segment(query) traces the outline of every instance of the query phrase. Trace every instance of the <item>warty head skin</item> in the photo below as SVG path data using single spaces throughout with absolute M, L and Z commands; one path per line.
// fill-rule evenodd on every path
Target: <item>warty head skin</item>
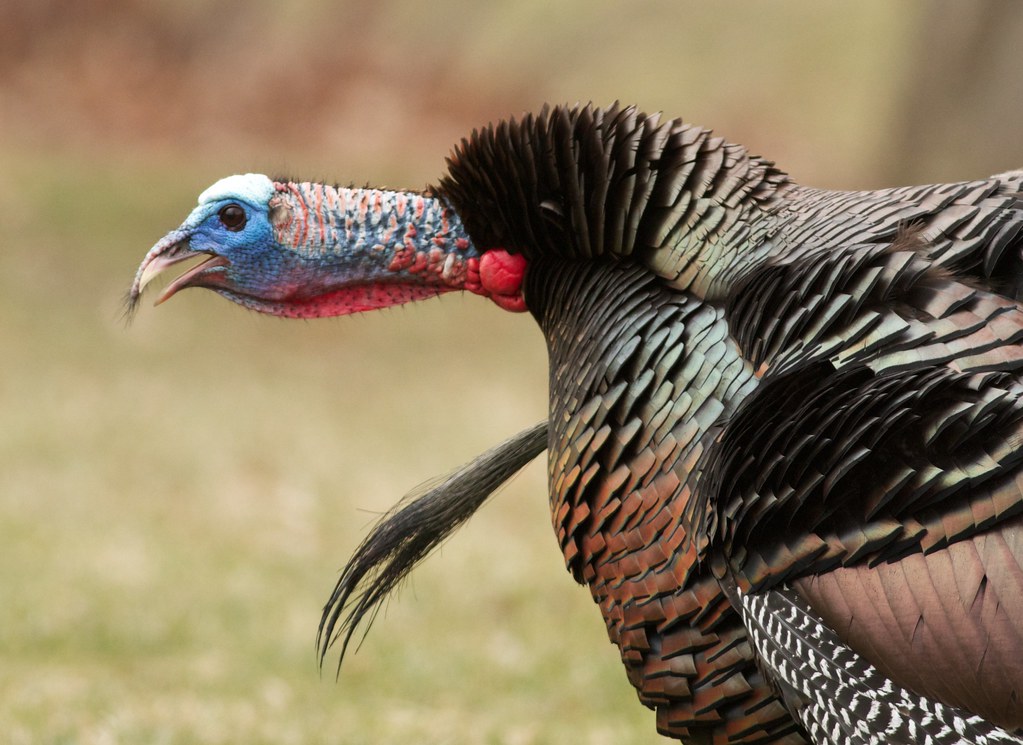
M 428 194 L 370 189 L 355 189 L 271 179 L 263 174 L 243 174 L 221 179 L 199 195 L 198 204 L 181 225 L 154 245 L 139 268 L 129 294 L 129 314 L 135 310 L 144 290 L 156 276 L 189 259 L 202 259 L 167 285 L 156 301 L 158 305 L 186 287 L 204 287 L 253 310 L 285 317 L 319 317 L 349 314 L 418 300 L 454 290 L 466 290 L 489 297 L 508 310 L 523 310 L 520 289 L 525 260 L 498 249 L 480 253 L 472 243 L 455 212 L 441 200 Z

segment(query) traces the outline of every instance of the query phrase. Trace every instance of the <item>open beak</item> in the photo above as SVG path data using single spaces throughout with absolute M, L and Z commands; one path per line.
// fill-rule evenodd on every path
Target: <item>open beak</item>
M 228 265 L 229 261 L 225 257 L 194 251 L 188 245 L 189 232 L 175 229 L 150 249 L 139 268 L 128 296 L 128 307 L 129 313 L 134 311 L 146 286 L 157 276 L 172 266 L 197 257 L 207 257 L 202 261 L 197 263 L 167 285 L 154 304 L 159 305 L 183 288 L 187 287 L 201 273 L 211 268 Z

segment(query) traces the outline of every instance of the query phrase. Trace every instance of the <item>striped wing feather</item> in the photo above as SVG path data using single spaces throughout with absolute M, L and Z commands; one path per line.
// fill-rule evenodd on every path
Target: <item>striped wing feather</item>
M 1014 301 L 961 282 L 926 258 L 926 251 L 882 250 L 868 246 L 808 253 L 753 276 L 730 298 L 730 320 L 743 351 L 763 372 L 759 386 L 721 430 L 704 461 L 705 479 L 684 515 L 703 551 L 724 557 L 741 590 L 755 594 L 789 581 L 844 642 L 902 688 L 1010 728 L 1023 726 L 1023 667 L 1009 662 L 1023 655 L 1023 616 L 1017 594 L 1023 582 L 1018 552 L 1023 536 L 1018 515 L 1023 509 L 1023 390 L 1018 379 L 1023 363 L 1023 316 Z
M 1023 521 L 1017 517 L 975 536 L 929 554 L 914 553 L 897 561 L 870 567 L 862 564 L 804 577 L 793 584 L 796 590 L 821 616 L 825 624 L 889 678 L 922 695 L 977 714 L 1009 728 L 1023 728 L 1023 671 L 1020 664 L 1023 632 Z

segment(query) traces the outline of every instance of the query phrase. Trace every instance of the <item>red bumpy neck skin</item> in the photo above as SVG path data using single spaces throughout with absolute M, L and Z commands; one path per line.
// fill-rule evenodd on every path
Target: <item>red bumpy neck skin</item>
M 337 315 L 404 303 L 455 290 L 465 290 L 491 299 L 501 308 L 518 313 L 526 310 L 521 290 L 527 260 L 500 248 L 481 250 L 473 244 L 456 212 L 442 200 L 429 194 L 338 187 L 314 183 L 274 182 L 275 193 L 269 204 L 275 239 L 281 246 L 318 265 L 323 273 L 339 265 L 354 279 L 338 289 L 311 295 L 298 307 L 280 307 L 277 314 L 302 317 Z

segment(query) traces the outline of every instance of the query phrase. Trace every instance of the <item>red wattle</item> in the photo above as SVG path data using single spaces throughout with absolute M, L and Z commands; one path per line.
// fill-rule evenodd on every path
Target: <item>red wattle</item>
M 483 289 L 493 296 L 514 295 L 519 294 L 523 280 L 527 263 L 525 258 L 519 254 L 511 254 L 505 250 L 499 248 L 489 250 L 482 254 L 479 261 L 479 271 L 480 279 Z
M 502 309 L 512 312 L 526 312 L 527 308 L 521 290 L 527 264 L 526 259 L 520 255 L 513 255 L 503 249 L 493 249 L 483 253 L 479 258 L 473 257 L 465 261 L 464 279 L 461 289 L 489 298 Z

